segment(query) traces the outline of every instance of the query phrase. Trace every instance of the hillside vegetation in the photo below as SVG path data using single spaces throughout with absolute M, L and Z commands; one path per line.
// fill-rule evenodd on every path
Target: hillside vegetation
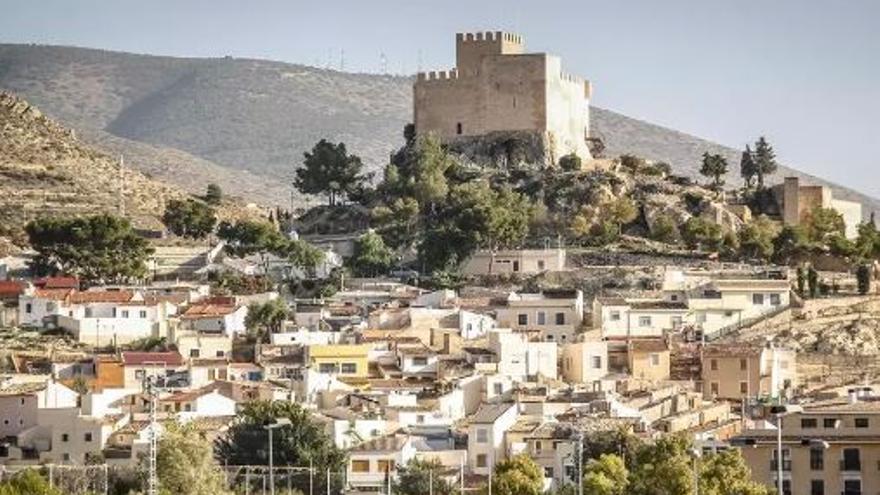
M 241 59 L 199 59 L 150 56 L 79 48 L 25 45 L 0 45 L 0 87 L 14 91 L 76 129 L 90 129 L 85 138 L 131 154 L 133 166 L 195 193 L 210 179 L 232 193 L 260 203 L 288 204 L 294 166 L 302 163 L 302 154 L 320 139 L 345 142 L 349 149 L 363 158 L 368 170 L 379 171 L 388 161 L 388 155 L 402 144 L 401 131 L 412 115 L 411 78 L 347 73 L 277 62 Z M 591 115 L 592 132 L 603 139 L 608 157 L 627 153 L 671 164 L 674 173 L 696 178 L 703 152 L 725 155 L 731 164 L 738 164 L 740 151 L 595 107 Z M 864 202 L 866 215 L 880 203 L 855 191 L 835 186 L 836 195 Z M 834 185 L 782 166 L 774 180 L 793 174 L 810 183 Z M 726 179 L 728 184 L 739 183 L 735 165 Z

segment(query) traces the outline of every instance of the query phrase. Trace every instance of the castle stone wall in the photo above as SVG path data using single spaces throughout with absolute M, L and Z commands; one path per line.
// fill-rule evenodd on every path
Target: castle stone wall
M 585 140 L 588 131 L 589 84 L 582 79 L 562 73 L 560 58 L 542 53 L 525 54 L 522 38 L 509 32 L 458 34 L 456 41 L 456 69 L 448 72 L 420 73 L 414 85 L 414 120 L 416 132 L 420 134 L 434 133 L 446 142 L 500 132 L 534 132 L 550 143 L 549 152 L 544 160 L 553 164 L 562 155 L 573 152 L 585 159 L 591 158 Z

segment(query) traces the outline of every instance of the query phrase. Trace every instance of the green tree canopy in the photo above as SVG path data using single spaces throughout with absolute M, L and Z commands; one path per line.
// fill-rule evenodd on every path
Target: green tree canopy
M 797 226 L 784 226 L 774 240 L 774 261 L 788 265 L 793 261 L 809 252 L 812 246 L 809 240 L 806 229 L 800 225 Z
M 257 335 L 260 341 L 269 342 L 271 334 L 280 332 L 289 315 L 289 309 L 285 301 L 281 297 L 273 300 L 262 303 L 253 303 L 248 306 L 248 312 L 245 318 L 245 326 L 252 335 Z
M 193 199 L 179 200 L 172 199 L 168 201 L 162 220 L 166 227 L 177 236 L 195 239 L 200 239 L 205 237 L 213 231 L 217 221 L 215 211 L 209 206 Z
M 825 208 L 817 206 L 809 212 L 804 223 L 808 237 L 810 241 L 824 245 L 828 245 L 830 238 L 834 236 L 843 236 L 845 233 L 845 223 L 841 214 L 832 208 Z
M 723 186 L 724 182 L 723 177 L 727 174 L 728 168 L 727 160 L 721 154 L 711 154 L 704 151 L 700 172 L 704 176 L 712 179 L 712 184 L 714 189 L 718 190 Z
M 348 153 L 344 143 L 333 143 L 322 138 L 310 151 L 304 154 L 303 167 L 297 169 L 294 184 L 299 191 L 305 194 L 326 195 L 330 206 L 336 205 L 340 198 L 347 198 L 358 190 L 366 180 L 366 176 L 362 174 L 363 165 L 361 160 L 358 156 Z
M 492 493 L 499 495 L 542 495 L 544 478 L 542 468 L 526 454 L 520 454 L 501 461 L 495 466 L 492 481 Z
M 373 231 L 369 231 L 355 241 L 353 255 L 349 260 L 349 264 L 353 273 L 358 276 L 371 277 L 387 273 L 394 263 L 394 254 L 392 250 L 387 247 L 382 237 Z
M 204 199 L 210 205 L 218 205 L 222 202 L 223 196 L 222 190 L 219 185 L 215 183 L 211 183 L 207 185 L 206 192 Z
M 778 168 L 778 164 L 776 160 L 775 153 L 772 147 L 762 135 L 755 143 L 754 158 L 754 162 L 758 188 L 763 190 L 766 177 L 775 173 Z
M 183 425 L 173 423 L 168 425 L 159 440 L 156 462 L 157 473 L 162 494 L 187 495 L 221 495 L 230 493 L 226 487 L 224 475 L 215 460 L 211 443 L 191 424 Z
M 758 168 L 755 162 L 754 155 L 749 146 L 747 145 L 741 156 L 740 165 L 740 174 L 743 179 L 747 189 L 751 189 L 755 182 L 758 172 Z
M 591 495 L 626 495 L 629 483 L 629 473 L 622 458 L 614 454 L 602 454 L 599 458 L 588 461 L 584 469 L 583 482 L 584 492 Z
M 582 160 L 577 154 L 573 153 L 568 154 L 563 156 L 559 159 L 559 166 L 563 171 L 572 172 L 580 171 L 582 167 Z
M 224 436 L 217 441 L 216 453 L 221 462 L 231 465 L 266 465 L 268 461 L 268 433 L 264 426 L 283 418 L 289 420 L 290 424 L 275 429 L 273 433 L 273 445 L 274 465 L 279 466 L 307 466 L 311 465 L 337 472 L 345 469 L 346 453 L 337 448 L 325 431 L 323 425 L 313 420 L 310 413 L 298 404 L 285 401 L 251 401 L 243 404 L 236 420 Z M 315 476 L 315 493 L 321 493 L 325 489 L 323 477 Z M 298 485 L 299 490 L 308 490 L 308 478 Z
M 128 220 L 105 214 L 79 218 L 41 218 L 28 223 L 25 228 L 31 245 L 38 253 L 31 265 L 37 274 L 63 273 L 77 276 L 87 282 L 107 282 L 142 277 L 146 274 L 146 261 L 152 250 L 147 241 L 135 232 Z
M 880 258 L 880 232 L 877 228 L 872 217 L 870 221 L 860 224 L 858 228 L 858 236 L 856 240 L 856 250 L 858 255 L 865 260 L 871 260 Z
M 669 495 L 688 494 L 693 492 L 694 480 L 692 461 L 686 453 L 691 444 L 683 437 L 670 435 L 662 437 L 651 443 L 646 443 L 636 454 L 630 474 L 629 495 Z
M 16 473 L 0 482 L 0 495 L 62 495 L 61 491 L 50 486 L 49 482 L 34 469 L 26 469 Z
M 689 248 L 694 249 L 709 250 L 716 251 L 720 249 L 723 238 L 723 230 L 718 224 L 700 217 L 691 217 L 685 224 L 683 229 L 682 236 Z
M 707 455 L 698 460 L 699 466 L 699 493 L 705 495 L 770 495 L 773 491 L 768 486 L 752 481 L 752 474 L 738 449 L 731 449 L 719 453 Z
M 457 488 L 450 484 L 444 477 L 444 466 L 437 460 L 423 460 L 415 458 L 411 460 L 405 465 L 398 468 L 397 476 L 392 485 L 393 493 L 397 495 L 425 495 L 431 493 L 435 495 L 452 495 L 458 492 Z
M 742 255 L 748 258 L 764 260 L 770 260 L 774 253 L 774 240 L 778 237 L 779 230 L 776 224 L 764 215 L 760 215 L 742 227 L 739 233 L 739 241 L 740 251 Z

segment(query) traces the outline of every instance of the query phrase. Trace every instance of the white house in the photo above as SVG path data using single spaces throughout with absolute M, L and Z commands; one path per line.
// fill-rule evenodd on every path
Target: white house
M 557 366 L 557 354 L 558 350 L 556 342 L 532 342 L 528 340 L 527 334 L 505 328 L 489 331 L 489 348 L 495 353 L 498 373 L 519 380 L 523 380 L 540 375 L 546 378 L 556 379 L 558 373 Z
M 429 348 L 421 345 L 415 346 L 409 346 L 399 345 L 396 350 L 396 361 L 404 377 L 425 376 L 433 377 L 437 375 L 439 368 L 439 358 L 436 352 Z
M 468 467 L 471 472 L 478 475 L 488 475 L 495 465 L 506 458 L 505 441 L 506 432 L 516 423 L 518 412 L 516 404 L 510 403 L 483 405 L 474 416 L 468 428 Z
M 246 333 L 245 319 L 248 311 L 247 305 L 237 304 L 234 298 L 212 298 L 212 299 L 189 306 L 180 318 L 182 327 L 193 330 L 203 332 L 221 333 L 232 336 Z

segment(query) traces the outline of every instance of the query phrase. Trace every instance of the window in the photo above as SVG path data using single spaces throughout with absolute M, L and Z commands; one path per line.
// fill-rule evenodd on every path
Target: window
M 757 293 L 752 295 L 753 306 L 754 305 L 763 305 L 764 303 L 764 294 L 761 294 Z
M 87 442 L 91 442 L 93 438 L 92 433 L 89 432 L 84 434 L 84 441 Z
M 142 319 L 146 319 L 147 317 L 147 311 L 145 310 L 140 310 L 139 313 L 139 317 Z
M 649 357 L 651 366 L 659 366 L 660 364 L 660 357 L 659 353 L 651 353 Z
M 337 367 L 335 363 L 320 363 L 319 366 L 319 372 L 324 373 L 334 373 L 337 371 Z
M 811 480 L 810 495 L 824 495 L 824 480 L 818 479 L 820 480 Z
M 774 293 L 769 295 L 770 304 L 776 306 L 780 305 L 781 303 L 781 299 L 780 294 L 776 293 Z
M 747 381 L 741 381 L 739 387 L 741 396 L 742 395 L 747 395 L 749 392 L 749 386 Z
M 554 335 L 550 334 L 548 334 L 545 339 L 547 341 L 554 341 Z
M 553 478 L 553 474 L 554 472 L 553 467 L 551 467 L 547 466 L 549 467 L 544 467 L 544 477 L 547 478 Z
M 621 311 L 611 311 L 609 317 L 610 321 L 619 321 L 621 317 L 620 312 Z
M 225 351 L 221 350 L 217 350 L 215 355 L 219 358 L 225 357 Z
M 854 423 L 855 421 L 855 427 L 858 428 L 868 428 L 869 424 L 869 419 L 864 417 L 860 418 L 856 417 Z
M 113 307 L 111 311 L 111 316 L 114 318 L 118 317 L 117 316 L 117 308 Z
M 558 325 L 565 325 L 565 313 L 561 312 L 559 312 L 555 314 L 555 324 Z
M 351 468 L 352 472 L 360 473 L 364 473 L 369 472 L 370 464 L 368 460 L 351 460 Z
M 428 358 L 423 356 L 416 356 L 418 357 L 413 357 L 412 362 L 414 366 L 424 366 L 428 364 Z
M 540 272 L 541 271 L 545 270 L 545 264 L 544 260 L 538 260 L 537 263 L 537 268 Z
M 834 418 L 824 418 L 823 421 L 823 427 L 826 428 L 832 428 L 834 429 L 838 428 L 839 424 L 838 419 Z
M 64 442 L 68 442 L 69 440 L 69 435 L 66 433 L 65 433 L 61 435 L 61 441 Z
M 121 315 L 122 318 L 129 318 L 129 311 L 127 310 L 122 310 Z
M 733 311 L 727 310 L 724 314 L 725 318 L 731 318 L 733 315 Z
M 70 461 L 70 454 L 68 453 L 64 453 L 62 456 L 62 460 L 65 461 Z
M 545 325 L 546 323 L 546 313 L 542 311 L 537 313 L 537 324 L 540 325 Z
M 200 355 L 200 350 L 198 349 L 191 349 L 189 354 L 191 358 L 198 358 Z
M 824 470 L 824 450 L 820 448 L 810 449 L 810 470 Z
M 712 382 L 710 385 L 710 393 L 713 395 L 718 395 L 719 393 L 719 383 L 717 382 Z
M 456 124 L 456 134 L 461 135 L 463 132 L 462 122 L 461 124 L 460 122 Z
M 806 429 L 808 429 L 817 428 L 817 424 L 818 422 L 816 418 L 802 418 L 801 421 L 801 428 Z
M 641 327 L 650 327 L 651 325 L 651 317 L 649 316 L 640 316 L 638 320 L 640 328 Z
M 479 443 L 487 443 L 488 441 L 488 430 L 484 428 L 479 428 L 478 430 L 477 428 L 476 442 Z
M 478 454 L 476 457 L 476 463 L 477 467 L 482 468 L 488 467 L 487 466 L 487 458 L 486 454 Z
M 535 443 L 535 451 L 537 452 L 541 452 L 543 449 L 543 445 L 542 441 L 538 440 Z
M 342 363 L 341 366 L 341 373 L 352 374 L 356 373 L 357 371 L 357 364 L 355 363 Z
M 25 311 L 27 314 L 31 314 L 32 312 L 32 305 L 31 303 L 27 303 L 25 306 Z
M 526 314 L 518 314 L 517 319 L 517 321 L 518 325 L 523 326 L 528 325 L 528 315 Z
M 501 383 L 494 383 L 493 386 L 493 393 L 496 395 L 501 395 L 503 392 L 503 384 Z
M 857 495 L 862 493 L 862 487 L 861 480 L 857 479 L 848 479 L 844 481 L 844 486 L 843 495 Z
M 841 463 L 841 471 L 861 471 L 860 452 L 858 448 L 845 448 L 843 451 L 843 459 Z
M 140 380 L 144 379 L 145 375 L 145 371 L 143 370 L 136 370 L 135 373 L 135 379 Z
M 674 294 L 670 295 L 670 301 L 675 302 L 679 301 L 678 300 L 678 296 L 677 294 Z
M 394 470 L 395 464 L 393 460 L 378 460 L 377 463 L 378 470 L 381 472 L 390 472 Z
M 90 307 L 86 307 L 84 311 L 84 316 L 87 318 L 91 318 L 93 315 L 93 309 Z
M 682 327 L 683 321 L 681 316 L 674 316 L 671 318 L 672 328 L 674 329 L 678 329 Z
M 601 369 L 602 365 L 602 360 L 601 356 L 592 356 L 591 358 L 592 364 L 592 368 L 595 369 Z
M 739 360 L 740 370 L 746 371 L 748 367 L 748 364 L 747 359 L 741 359 Z
M 710 362 L 710 369 L 713 371 L 717 371 L 718 369 L 718 363 L 717 359 L 711 359 Z
M 416 423 L 419 424 L 424 424 L 425 420 L 425 416 L 422 414 L 420 414 L 416 416 Z

